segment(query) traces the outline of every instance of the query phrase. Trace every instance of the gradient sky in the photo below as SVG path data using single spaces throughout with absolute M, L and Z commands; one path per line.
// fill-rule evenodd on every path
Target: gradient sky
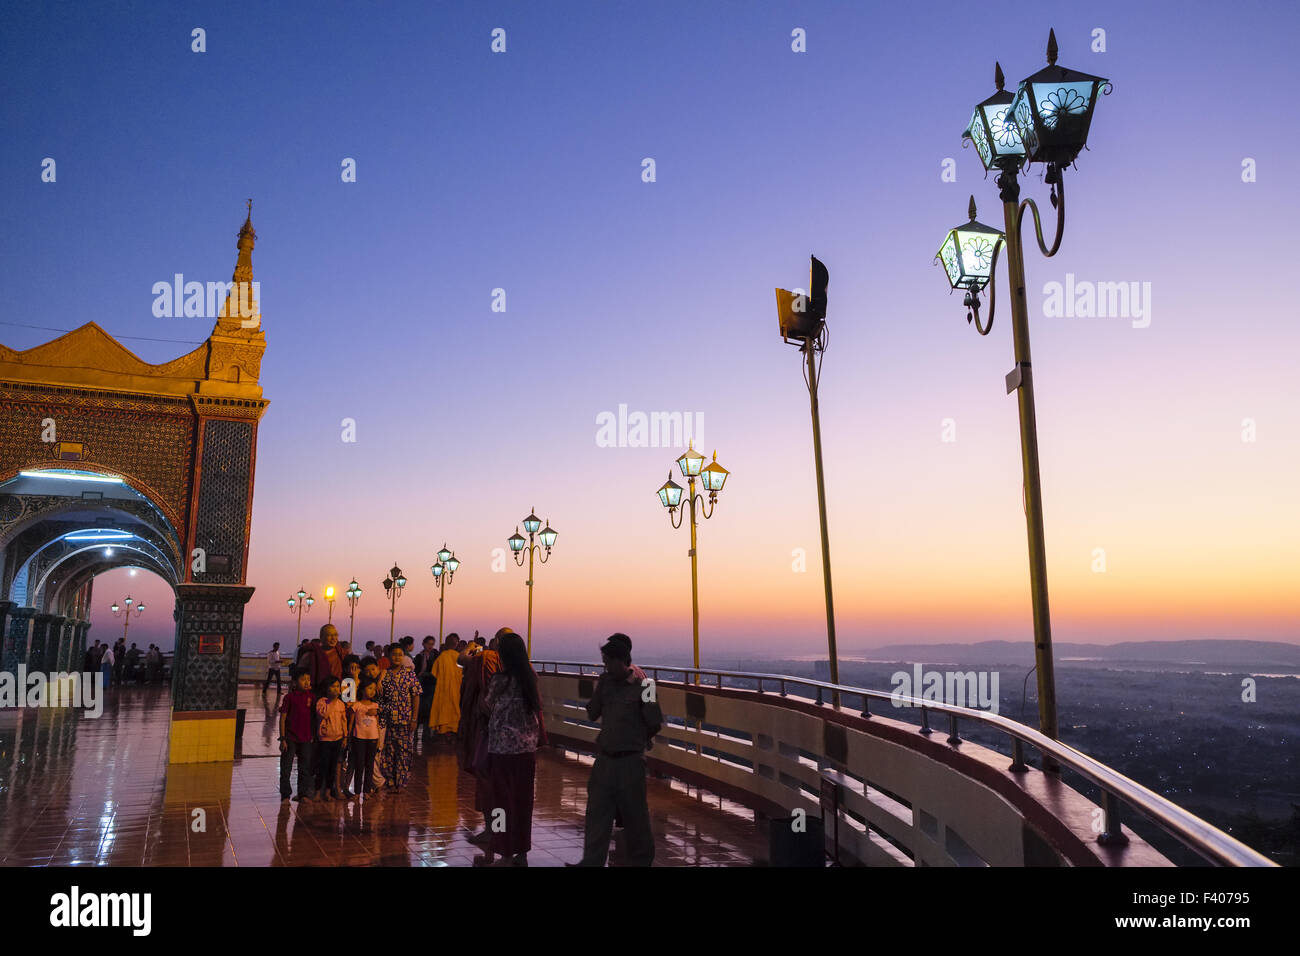
M 897 641 L 1029 640 L 1032 634 L 1016 408 L 1002 381 L 1013 363 L 1007 303 L 990 337 L 977 336 L 931 257 L 974 193 L 984 221 L 1001 226 L 995 185 L 960 139 L 973 105 L 991 93 L 995 58 L 1012 84 L 1043 66 L 1047 28 L 1056 27 L 1061 64 L 1114 79 L 1077 168 L 1068 172 L 1069 221 L 1059 256 L 1026 255 L 1054 633 L 1057 641 L 1300 637 L 1300 400 L 1293 245 L 1299 136 L 1290 102 L 1300 13 L 1289 3 L 1209 3 L 940 4 L 552 3 L 548 4 L 8 4 L 0 18 L 0 252 L 6 322 L 69 329 L 93 320 L 115 335 L 177 340 L 123 342 L 151 363 L 175 358 L 208 335 L 212 320 L 153 318 L 153 282 L 229 279 L 246 197 L 253 197 L 266 350 L 260 381 L 271 404 L 260 427 L 244 650 L 294 638 L 288 593 L 361 580 L 357 640 L 388 636 L 382 576 L 395 559 L 412 581 L 398 605 L 397 634 L 437 632 L 436 597 L 428 567 L 444 539 L 464 562 L 447 596 L 448 629 L 525 628 L 525 571 L 492 569 L 493 554 L 532 506 L 560 532 L 553 559 L 537 573 L 534 655 L 588 659 L 611 630 L 632 634 L 639 660 L 679 658 L 690 651 L 688 532 L 671 530 L 655 495 L 678 449 L 597 447 L 596 416 L 619 407 L 702 414 L 706 448 L 733 472 L 715 515 L 699 531 L 703 655 L 815 654 L 826 646 L 811 435 L 799 353 L 778 337 L 772 288 L 803 285 L 810 251 L 830 267 L 830 339 L 820 396 L 840 646 L 847 651 Z M 1152 321 L 1045 317 L 1043 286 L 1070 273 L 1080 280 L 1151 283 Z M 129 587 L 159 610 L 132 633 L 171 646 L 170 596 L 160 580 L 119 570 L 96 580 L 96 637 L 117 633 L 105 607 Z M 0 342 L 26 349 L 56 333 L 3 324 Z M 1023 186 L 1052 216 L 1036 166 Z M 489 52 L 492 28 L 507 29 L 507 54 Z M 193 27 L 207 29 L 207 53 L 190 52 Z M 45 156 L 57 160 L 58 183 L 39 181 Z M 358 182 L 340 182 L 342 158 L 356 159 Z M 790 51 L 793 28 L 807 30 L 807 53 Z M 656 159 L 657 182 L 641 182 L 642 158 Z M 357 442 L 342 442 L 342 419 L 356 419 Z M 507 312 L 490 311 L 495 287 L 506 289 Z M 1090 51 L 1093 29 L 1106 30 L 1106 53 Z M 956 160 L 957 182 L 941 181 L 944 159 Z M 807 550 L 807 572 L 791 571 L 796 548 Z M 1107 571 L 1093 573 L 1093 549 L 1105 548 Z M 1241 181 L 1246 157 L 1256 160 L 1257 182 Z M 1257 441 L 1241 441 L 1245 418 L 1256 421 Z M 940 441 L 948 417 L 958 440 Z

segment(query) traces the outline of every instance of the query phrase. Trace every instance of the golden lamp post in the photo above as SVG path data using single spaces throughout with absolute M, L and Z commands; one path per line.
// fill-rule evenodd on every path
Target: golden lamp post
M 290 596 L 287 600 L 287 605 L 291 614 L 296 614 L 298 619 L 297 630 L 298 644 L 301 644 L 301 620 L 304 612 L 309 612 L 315 601 L 314 597 L 308 595 L 304 589 L 300 588 L 296 594 Z
M 520 535 L 518 527 L 507 542 L 517 564 L 523 567 L 523 553 L 526 549 L 528 556 L 528 578 L 526 583 L 528 591 L 527 644 L 528 653 L 531 660 L 531 631 L 534 577 L 534 559 L 539 549 L 543 552 L 539 563 L 546 563 L 551 553 L 557 534 L 547 523 L 546 527 L 538 532 L 543 522 L 535 515 L 535 508 L 523 521 L 524 528 L 529 533 L 527 541 Z M 540 545 L 534 542 L 534 536 L 540 539 Z
M 125 607 L 120 607 L 117 603 L 113 603 L 110 608 L 114 616 L 120 616 L 124 618 L 124 623 L 123 640 L 126 641 L 133 610 L 137 618 L 144 612 L 145 606 L 142 602 L 133 607 L 133 599 L 128 595 L 124 600 Z
M 350 606 L 349 644 L 351 645 L 353 641 L 353 634 L 356 604 L 358 603 L 362 593 L 362 589 L 354 577 L 351 581 L 345 594 Z
M 460 562 L 444 544 L 443 548 L 437 552 L 437 560 L 430 568 L 439 589 L 439 645 L 441 645 L 443 634 L 445 587 L 452 583 L 455 571 L 458 569 Z
M 657 492 L 663 506 L 668 509 L 670 522 L 674 528 L 680 528 L 685 513 L 689 508 L 690 542 L 689 554 L 691 565 L 693 646 L 694 654 L 694 666 L 697 672 L 700 666 L 697 546 L 697 502 L 702 519 L 711 518 L 716 502 L 717 496 L 725 484 L 729 472 L 717 463 L 715 451 L 711 465 L 704 466 L 704 457 L 694 450 L 692 442 L 677 461 L 683 475 L 688 478 L 688 497 L 685 506 L 682 501 L 683 488 L 672 480 L 671 470 L 666 483 Z M 696 493 L 695 484 L 697 477 L 708 495 L 706 508 L 704 496 Z M 698 672 L 694 677 L 698 683 Z
M 1044 526 L 1021 229 L 1026 211 L 1032 212 L 1035 237 L 1041 252 L 1049 258 L 1058 252 L 1063 234 L 1065 211 L 1063 173 L 1084 149 L 1096 101 L 1112 89 L 1109 80 L 1058 66 L 1055 31 L 1049 33 L 1046 67 L 1021 82 L 1015 95 L 1005 90 L 1001 64 L 995 64 L 996 93 L 977 105 L 963 139 L 972 142 L 985 171 L 994 171 L 1004 214 L 1005 233 L 977 222 L 974 196 L 969 203 L 969 221 L 950 230 L 937 255 L 954 290 L 963 289 L 967 318 L 982 336 L 991 332 L 996 306 L 996 283 L 992 281 L 1001 247 L 1006 246 L 1015 368 L 1006 376 L 1007 393 L 1017 392 L 1035 646 L 1040 732 L 1052 739 L 1059 737 L 1048 596 Z M 1055 236 L 1050 247 L 1044 242 L 1039 210 L 1032 198 L 1020 202 L 1019 172 L 1036 161 L 1045 165 L 1043 181 L 1051 186 L 1050 200 L 1057 213 Z M 980 323 L 980 292 L 989 289 L 988 324 Z M 1054 769 L 1047 760 L 1043 769 Z
M 395 632 L 395 608 L 396 602 L 407 582 L 399 566 L 395 565 L 389 570 L 388 575 L 382 582 L 386 593 L 390 598 L 390 645 L 393 641 Z

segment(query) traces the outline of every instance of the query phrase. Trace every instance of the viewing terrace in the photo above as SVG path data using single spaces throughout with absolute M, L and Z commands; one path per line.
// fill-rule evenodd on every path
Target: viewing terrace
M 815 835 L 824 820 L 824 851 L 845 866 L 1163 866 L 1171 860 L 1124 824 L 1141 819 L 1208 864 L 1272 865 L 1260 854 L 1115 771 L 1012 720 L 964 708 L 927 703 L 915 724 L 897 719 L 886 694 L 794 677 L 649 667 L 667 722 L 649 755 L 649 797 L 658 866 L 739 866 L 779 864 L 790 819 L 802 811 Z M 99 720 L 67 708 L 0 712 L 0 865 L 58 865 L 469 865 L 477 849 L 467 839 L 483 820 L 472 808 L 473 780 L 459 771 L 450 745 L 419 740 L 411 784 L 403 794 L 350 802 L 282 803 L 279 798 L 275 694 L 246 683 L 238 696 L 245 723 L 234 762 L 168 763 L 169 691 L 163 686 L 130 686 L 110 692 Z M 582 706 L 598 673 L 597 664 L 537 662 L 551 747 L 539 754 L 531 866 L 557 866 L 580 859 L 590 750 L 597 730 Z M 1006 743 L 1001 752 L 962 736 L 975 728 Z M 1066 769 L 1063 775 L 1037 769 L 1043 753 Z M 612 863 L 622 857 L 616 834 Z

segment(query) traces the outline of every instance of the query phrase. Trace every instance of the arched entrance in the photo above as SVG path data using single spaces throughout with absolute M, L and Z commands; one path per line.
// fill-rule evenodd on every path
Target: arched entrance
M 92 322 L 25 352 L 0 346 L 0 668 L 59 671 L 78 667 L 85 648 L 93 578 L 105 570 L 128 565 L 146 567 L 170 583 L 176 592 L 176 640 L 172 684 L 171 761 L 231 759 L 243 609 L 253 590 L 245 585 L 258 424 L 267 404 L 258 381 L 265 340 L 256 303 L 239 313 L 240 291 L 249 303 L 255 233 L 249 215 L 238 235 L 238 258 L 225 304 L 209 338 L 195 350 L 161 366 L 145 363 Z

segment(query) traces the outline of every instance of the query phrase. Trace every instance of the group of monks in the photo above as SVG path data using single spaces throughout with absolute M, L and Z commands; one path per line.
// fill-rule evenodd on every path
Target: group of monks
M 434 688 L 427 721 L 430 732 L 436 735 L 457 735 L 458 749 L 467 753 L 463 765 L 467 764 L 479 731 L 480 716 L 477 705 L 489 679 L 500 669 L 500 660 L 493 644 L 476 635 L 474 641 L 464 642 L 454 632 L 444 639 L 441 650 L 434 656 L 431 649 L 432 639 L 426 639 L 426 650 L 416 657 L 416 672 L 425 688 L 432 682 Z

